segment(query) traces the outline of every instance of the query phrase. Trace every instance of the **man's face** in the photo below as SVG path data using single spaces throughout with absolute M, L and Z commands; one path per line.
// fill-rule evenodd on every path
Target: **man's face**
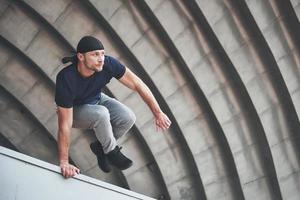
M 104 59 L 105 51 L 103 50 L 95 50 L 83 54 L 83 60 L 82 60 L 86 68 L 93 71 L 98 72 L 102 70 L 103 68 L 104 63 Z

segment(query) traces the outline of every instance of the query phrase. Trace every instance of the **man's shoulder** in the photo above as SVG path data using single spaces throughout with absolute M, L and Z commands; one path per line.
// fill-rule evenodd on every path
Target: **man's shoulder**
M 112 56 L 108 55 L 105 55 L 104 68 L 108 67 L 109 68 L 119 67 L 124 65 L 117 59 Z
M 109 55 L 105 55 L 105 57 L 104 64 L 111 65 L 112 64 L 119 63 L 119 61 L 115 58 L 114 57 Z
M 76 78 L 76 70 L 73 69 L 75 69 L 73 64 L 72 64 L 70 65 L 69 65 L 65 67 L 59 71 L 56 77 L 56 83 L 69 82 L 73 83 Z
M 68 76 L 74 73 L 75 72 L 74 69 L 74 65 L 72 64 L 70 65 L 69 65 L 63 68 L 58 72 L 57 76 L 62 76 L 60 77 L 64 76 L 62 77 Z

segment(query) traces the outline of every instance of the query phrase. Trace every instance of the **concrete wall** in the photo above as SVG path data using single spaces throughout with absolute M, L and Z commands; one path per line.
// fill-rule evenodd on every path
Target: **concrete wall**
M 87 198 L 94 199 L 101 197 L 101 199 L 122 200 L 154 200 L 154 199 L 107 183 L 79 174 L 70 179 L 66 179 L 61 176 L 59 167 L 25 155 L 2 147 L 0 147 L 0 160 L 1 164 L 0 168 L 1 180 L 0 184 L 1 188 L 0 195 L 0 200 L 36 200 L 43 199 L 47 200 L 54 199 L 61 199 L 61 198 L 78 200 Z
M 180 199 L 184 200 L 201 199 L 284 199 L 291 200 L 300 198 L 300 125 L 299 121 L 300 109 L 300 28 L 299 24 L 300 0 L 246 0 L 242 1 L 230 0 L 155 0 L 143 1 L 121 0 L 89 0 L 85 1 L 73 0 L 28 0 L 18 1 L 0 0 L 0 100 L 2 112 L 0 124 L 1 144 L 52 163 L 57 163 L 56 147 L 57 127 L 54 99 L 55 76 L 65 66 L 60 63 L 60 59 L 76 47 L 78 40 L 85 35 L 94 35 L 102 41 L 108 54 L 117 58 L 138 75 L 149 86 L 163 110 L 171 119 L 173 123 L 170 129 L 163 133 L 156 133 L 151 112 L 139 96 L 123 86 L 116 79 L 106 86 L 105 91 L 130 107 L 136 113 L 137 119 L 136 124 L 120 142 L 125 152 L 134 162 L 134 166 L 122 172 L 115 170 L 107 175 L 99 170 L 94 156 L 89 149 L 89 143 L 96 139 L 91 131 L 73 130 L 70 156 L 73 162 L 81 169 L 82 173 L 113 184 L 160 199 Z

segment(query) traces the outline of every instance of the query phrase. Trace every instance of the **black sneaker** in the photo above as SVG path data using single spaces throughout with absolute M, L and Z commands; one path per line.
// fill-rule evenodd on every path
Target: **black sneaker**
M 110 151 L 107 155 L 106 153 L 108 159 L 110 163 L 111 164 L 118 168 L 118 169 L 123 170 L 127 169 L 132 166 L 133 162 L 131 160 L 121 153 L 121 151 L 120 151 L 122 147 L 116 146 L 114 150 Z
M 102 146 L 100 142 L 98 141 L 91 143 L 90 146 L 91 149 L 94 154 L 96 155 L 98 163 L 99 166 L 102 171 L 107 173 L 111 171 L 111 167 L 109 165 L 106 155 L 104 154 Z

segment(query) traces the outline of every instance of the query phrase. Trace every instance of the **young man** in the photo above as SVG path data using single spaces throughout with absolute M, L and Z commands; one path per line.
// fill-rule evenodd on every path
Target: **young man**
M 92 152 L 97 156 L 99 167 L 105 172 L 110 172 L 110 164 L 122 170 L 129 168 L 132 164 L 131 160 L 121 153 L 121 148 L 117 145 L 116 140 L 126 133 L 133 125 L 135 121 L 135 115 L 129 108 L 115 99 L 109 97 L 100 91 L 112 78 L 116 78 L 124 85 L 138 93 L 150 108 L 154 116 L 157 129 L 165 130 L 169 128 L 171 122 L 167 116 L 162 112 L 158 104 L 150 90 L 136 75 L 114 58 L 106 55 L 102 43 L 97 39 L 91 36 L 85 36 L 79 42 L 77 46 L 77 54 L 69 60 L 64 61 L 72 61 L 72 64 L 66 67 L 59 72 L 56 79 L 56 86 L 55 101 L 57 105 L 58 123 L 58 145 L 59 159 L 62 175 L 66 178 L 72 177 L 79 173 L 79 169 L 69 163 L 68 156 L 71 128 L 93 129 L 98 140 L 90 145 Z

